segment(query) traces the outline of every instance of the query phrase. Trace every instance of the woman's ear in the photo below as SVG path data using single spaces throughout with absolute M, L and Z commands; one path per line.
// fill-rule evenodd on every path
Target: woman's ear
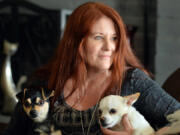
M 136 102 L 140 95 L 140 93 L 136 93 L 131 95 L 125 96 L 123 97 L 125 98 L 127 102 L 126 101 L 127 105 L 129 105 L 129 106 L 134 104 Z

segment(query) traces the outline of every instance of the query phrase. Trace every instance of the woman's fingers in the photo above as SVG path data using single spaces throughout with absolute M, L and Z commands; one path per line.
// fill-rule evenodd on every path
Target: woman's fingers
M 113 131 L 109 129 L 101 127 L 101 131 L 102 131 L 104 135 L 131 135 L 126 132 L 124 131 L 118 132 L 120 131 Z
M 126 114 L 124 115 L 123 116 L 122 121 L 125 131 L 126 131 L 131 135 L 133 132 L 133 128 L 128 118 L 128 115 Z
M 122 122 L 124 127 L 124 131 L 113 131 L 109 129 L 101 127 L 101 129 L 104 134 L 105 135 L 132 135 L 133 133 L 133 129 L 131 124 L 128 118 L 127 114 L 125 114 L 122 119 Z
M 166 132 L 169 127 L 164 127 L 162 128 L 157 131 L 156 131 L 155 135 L 163 135 L 165 132 L 166 134 Z

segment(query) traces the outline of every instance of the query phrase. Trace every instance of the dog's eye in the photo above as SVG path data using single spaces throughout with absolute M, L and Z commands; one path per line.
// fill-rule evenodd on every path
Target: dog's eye
M 108 112 L 111 114 L 115 114 L 116 112 L 116 110 L 114 109 L 112 109 Z
M 45 101 L 41 100 L 36 104 L 39 105 L 43 105 L 45 103 L 43 102 Z
M 102 110 L 99 110 L 98 114 L 99 112 L 99 116 L 102 115 Z
M 30 107 L 32 105 L 30 103 L 26 101 L 24 104 L 26 107 Z

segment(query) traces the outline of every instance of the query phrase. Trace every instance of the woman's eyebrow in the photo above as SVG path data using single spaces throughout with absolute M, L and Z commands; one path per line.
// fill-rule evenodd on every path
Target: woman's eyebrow
M 93 32 L 89 34 L 92 35 L 96 35 L 97 34 L 104 35 L 104 33 L 98 32 Z M 117 36 L 117 34 L 115 33 L 111 34 L 114 36 Z
M 94 35 L 98 34 L 103 35 L 103 33 L 99 32 L 93 32 L 89 34 Z

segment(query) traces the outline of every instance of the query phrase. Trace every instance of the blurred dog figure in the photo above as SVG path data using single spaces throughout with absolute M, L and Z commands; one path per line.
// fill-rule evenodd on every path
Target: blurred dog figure
M 133 128 L 134 128 L 134 132 L 133 135 L 149 135 L 154 133 L 154 130 L 141 114 L 135 109 L 132 105 L 138 98 L 140 94 L 138 93 L 131 95 L 124 97 L 123 97 L 116 95 L 112 95 L 104 97 L 100 102 L 99 107 L 99 114 L 100 124 L 105 128 L 109 128 L 115 131 L 122 131 L 124 127 L 123 126 L 121 122 L 122 117 L 124 114 L 128 114 L 128 117 Z
M 37 135 L 62 135 L 61 131 L 57 129 L 56 131 L 56 127 L 54 123 L 51 119 L 49 113 L 50 102 L 50 98 L 54 96 L 54 90 L 50 90 L 45 88 L 26 88 L 21 92 L 16 95 L 16 96 L 18 99 L 22 104 L 24 110 L 28 117 L 36 124 L 35 129 L 33 129 L 32 134 Z

